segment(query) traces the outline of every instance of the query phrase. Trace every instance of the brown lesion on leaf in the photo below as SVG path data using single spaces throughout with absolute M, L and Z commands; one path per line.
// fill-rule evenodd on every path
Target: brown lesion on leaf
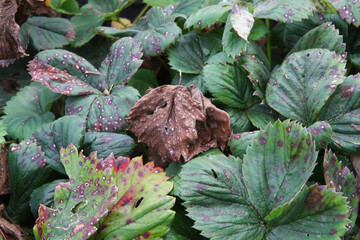
M 193 86 L 189 88 L 178 85 L 166 85 L 153 89 L 136 103 L 131 110 L 127 120 L 132 123 L 129 129 L 137 135 L 139 142 L 143 142 L 149 147 L 149 160 L 155 162 L 157 166 L 165 167 L 171 162 L 188 161 L 201 152 L 218 147 L 223 151 L 227 144 L 232 132 L 230 128 L 230 119 L 227 113 L 215 107 L 201 92 L 197 87 Z

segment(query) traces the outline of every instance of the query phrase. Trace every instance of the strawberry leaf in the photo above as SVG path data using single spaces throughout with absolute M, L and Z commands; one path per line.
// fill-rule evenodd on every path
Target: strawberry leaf
M 247 148 L 251 143 L 257 139 L 260 132 L 261 131 L 253 131 L 249 132 L 245 132 L 234 134 L 231 137 L 231 139 L 229 143 L 229 147 L 232 154 L 237 157 L 242 158 L 243 158 Z
M 39 216 L 34 227 L 34 232 L 37 239 L 47 239 L 55 236 L 60 239 L 70 238 L 81 239 L 87 239 L 98 229 L 94 226 L 101 218 L 108 213 L 108 208 L 115 199 L 117 188 L 115 185 L 115 181 L 112 175 L 111 167 L 96 157 L 96 153 L 93 153 L 86 157 L 81 153 L 79 155 L 75 145 L 70 145 L 66 148 L 61 148 L 61 161 L 65 168 L 66 172 L 69 177 L 69 182 L 65 183 L 60 183 L 56 186 L 54 199 L 55 205 L 54 209 L 41 205 L 39 209 Z
M 287 239 L 291 238 L 298 239 L 309 239 L 313 240 L 318 239 L 326 239 L 333 240 L 337 239 L 344 234 L 346 230 L 345 225 L 348 224 L 348 220 L 346 216 L 348 209 L 346 199 L 332 189 L 329 189 L 325 186 L 314 185 L 309 187 L 305 186 L 301 192 L 299 193 L 291 203 L 275 209 L 264 219 L 269 221 L 269 225 L 272 227 L 267 239 Z
M 38 83 L 32 83 L 31 85 L 24 88 L 14 97 L 8 102 L 4 109 L 6 115 L 2 117 L 4 122 L 7 126 L 6 130 L 11 138 L 18 139 L 22 140 L 29 137 L 37 128 L 45 124 L 52 122 L 55 118 L 54 114 L 50 112 L 51 107 L 53 102 L 60 97 L 60 94 L 54 93 L 45 87 Z
M 273 125 L 268 125 L 263 132 L 260 132 L 256 140 L 251 146 L 247 148 L 243 166 L 244 180 L 247 189 L 251 200 L 261 216 L 265 217 L 273 209 L 287 203 L 292 200 L 301 189 L 309 178 L 314 167 L 317 154 L 311 137 L 304 128 L 293 122 L 286 121 L 282 123 L 278 121 Z
M 23 141 L 18 144 L 11 144 L 8 156 L 10 183 L 10 199 L 6 209 L 10 217 L 17 223 L 25 223 L 31 215 L 29 204 L 30 196 L 35 189 L 48 181 L 51 174 L 50 168 L 46 167 L 45 158 L 44 154 L 41 149 L 35 142 L 27 141 Z
M 331 127 L 328 122 L 324 121 L 319 121 L 315 123 L 308 127 L 308 132 L 313 136 L 311 137 L 315 140 L 316 148 L 317 150 L 326 148 L 331 141 L 332 134 L 333 132 Z
M 244 51 L 246 47 L 247 43 L 244 39 L 240 37 L 236 31 L 234 29 L 231 23 L 231 15 L 229 15 L 226 21 L 222 38 L 222 43 L 224 51 L 227 55 L 228 56 L 230 56 L 234 58 Z
M 230 118 L 230 128 L 231 128 L 233 132 L 243 132 L 250 131 L 251 126 L 251 122 L 248 117 L 246 113 L 246 111 L 244 111 L 237 109 L 229 107 L 225 107 L 227 108 L 223 109 L 227 112 Z
M 357 116 L 360 111 L 360 103 L 359 99 L 360 95 L 360 88 L 359 84 L 360 74 L 348 76 L 342 84 L 338 86 L 321 111 L 319 118 L 321 120 L 327 121 L 330 125 L 333 131 L 331 146 L 347 152 L 351 152 L 355 153 L 360 152 L 360 124 L 359 119 Z
M 73 26 L 71 22 L 64 18 L 59 18 L 37 17 L 32 17 L 27 20 L 22 26 L 21 33 L 22 31 L 24 35 L 29 34 L 32 45 L 38 50 L 47 49 L 57 48 L 69 44 L 69 42 L 73 40 L 75 36 L 75 31 Z
M 316 122 L 320 111 L 330 96 L 335 90 L 336 86 L 344 81 L 345 68 L 345 64 L 341 57 L 325 49 L 313 49 L 294 53 L 287 57 L 281 66 L 272 73 L 266 92 L 266 99 L 270 107 L 271 107 L 286 117 L 298 120 L 308 126 Z
M 46 157 L 46 162 L 55 170 L 62 173 L 65 173 L 63 165 L 60 161 L 60 149 L 65 146 L 72 144 L 76 146 L 76 147 L 80 147 L 81 141 L 84 135 L 85 131 L 85 119 L 80 117 L 74 116 L 65 116 L 58 119 L 50 124 L 41 127 L 36 130 L 33 135 L 34 139 L 41 146 L 44 153 Z
M 234 29 L 238 34 L 240 37 L 247 41 L 251 30 L 254 24 L 254 20 L 253 15 L 249 12 L 249 8 L 244 4 L 245 5 L 239 4 L 234 4 L 230 16 L 230 21 Z
M 357 218 L 358 214 L 360 198 L 360 192 L 359 179 L 355 177 L 353 173 L 345 166 L 344 166 L 342 162 L 337 159 L 336 155 L 331 152 L 330 150 L 326 150 L 324 157 L 324 172 L 326 183 L 329 188 L 335 188 L 337 192 L 341 192 L 347 199 L 348 203 L 351 208 L 348 214 L 348 218 L 352 221 L 346 226 L 349 231 L 356 226 L 355 222 Z
M 260 129 L 264 129 L 268 124 L 269 122 L 274 123 L 279 117 L 277 113 L 271 109 L 268 105 L 261 103 L 260 104 L 256 104 L 254 105 L 246 111 L 247 116 L 251 122 L 254 126 Z
M 360 12 L 357 0 L 344 0 L 338 1 L 334 0 L 330 0 L 331 3 L 334 8 L 338 10 L 339 14 L 343 20 L 344 19 L 348 24 L 353 24 L 354 26 L 359 27 L 360 25 Z
M 1 150 L 1 145 L 5 143 L 5 138 L 3 137 L 7 135 L 6 129 L 6 126 L 4 122 L 2 121 L 0 121 L 0 148 Z
M 66 14 L 74 14 L 78 12 L 79 8 L 78 3 L 75 1 L 77 0 L 50 0 L 50 2 L 49 6 L 58 12 Z
M 259 0 L 254 6 L 254 11 L 253 16 L 259 18 L 266 18 L 274 20 L 283 22 L 287 22 L 298 21 L 304 18 L 308 18 L 308 16 L 312 15 L 314 7 L 312 1 L 306 0 L 301 1 L 293 0 L 269 0 L 264 2 Z
M 116 196 L 116 203 L 107 216 L 100 224 L 100 230 L 95 239 L 119 238 L 120 239 L 134 239 L 138 237 L 140 239 L 159 237 L 165 235 L 168 230 L 168 226 L 176 213 L 170 210 L 175 202 L 175 198 L 166 195 L 172 190 L 172 182 L 167 181 L 164 171 L 160 168 L 155 168 L 153 162 L 143 165 L 141 157 L 134 158 L 129 163 L 129 159 L 123 158 L 115 159 L 114 155 L 110 155 L 105 161 L 115 166 L 113 175 L 119 190 Z

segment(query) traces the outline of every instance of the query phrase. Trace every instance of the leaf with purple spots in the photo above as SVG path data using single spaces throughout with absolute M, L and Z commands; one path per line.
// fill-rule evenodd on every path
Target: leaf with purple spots
M 319 239 L 334 240 L 338 240 L 346 231 L 345 226 L 350 222 L 347 218 L 348 207 L 347 204 L 346 199 L 332 189 L 328 189 L 327 186 L 318 186 L 317 184 L 309 187 L 305 186 L 301 192 L 299 192 L 293 201 L 281 207 L 274 209 L 265 219 L 271 229 L 266 238 L 270 240 L 285 239 L 304 239 L 315 240 Z
M 332 24 L 328 22 L 321 25 L 309 31 L 301 38 L 299 40 L 288 54 L 289 55 L 294 52 L 315 48 L 323 48 L 327 49 L 331 51 L 335 51 L 337 55 L 340 55 L 345 60 L 347 55 L 346 50 L 346 46 L 343 42 L 343 36 L 339 35 L 339 31 Z
M 246 149 L 246 153 L 243 160 L 243 170 L 244 180 L 250 199 L 261 216 L 264 217 L 274 209 L 290 202 L 301 189 L 307 181 L 315 167 L 317 154 L 315 151 L 315 145 L 310 134 L 307 133 L 306 129 L 295 123 L 288 120 L 284 122 L 276 121 L 273 125 L 269 124 L 264 130 L 260 132 L 254 142 Z
M 93 95 L 67 98 L 65 110 L 66 114 L 80 116 L 86 119 L 85 125 L 87 131 L 107 132 L 124 132 L 129 124 L 126 120 L 126 116 L 128 115 L 131 108 L 139 98 L 139 94 L 137 90 L 129 86 L 116 86 L 111 91 L 110 95 Z
M 75 32 L 74 27 L 68 19 L 62 18 L 35 17 L 34 17 L 28 19 L 22 26 L 21 31 L 29 35 L 32 45 L 38 50 L 58 48 L 68 44 L 73 40 L 75 36 Z
M 312 137 L 315 141 L 316 146 L 316 150 L 324 149 L 325 148 L 330 144 L 333 131 L 331 127 L 328 122 L 324 121 L 319 121 L 315 123 L 308 127 L 308 131 L 312 136 Z
M 312 49 L 294 53 L 287 57 L 280 67 L 273 71 L 266 92 L 266 98 L 268 105 L 286 117 L 291 119 L 298 120 L 306 126 L 309 126 L 318 120 L 320 111 L 327 101 L 331 94 L 335 91 L 336 87 L 344 81 L 345 69 L 345 62 L 335 52 L 331 52 L 326 49 Z
M 253 91 L 251 83 L 247 77 L 245 72 L 239 63 L 229 64 L 231 63 L 223 63 L 221 64 L 209 64 L 204 67 L 204 74 L 205 86 L 214 97 L 223 103 L 232 107 L 244 110 L 251 106 L 255 100 L 253 96 Z
M 94 94 L 99 94 L 108 87 L 101 73 L 87 61 L 83 58 L 75 54 L 65 50 L 46 50 L 37 54 L 34 59 L 29 63 L 29 72 L 32 77 L 32 80 L 36 82 L 40 82 L 53 91 L 56 92 L 71 96 Z
M 305 18 L 313 14 L 314 6 L 313 1 L 305 0 L 300 1 L 296 0 L 269 0 L 267 1 L 258 1 L 254 6 L 254 11 L 253 15 L 257 18 L 265 18 L 283 22 L 289 22 L 298 21 Z
M 314 4 L 315 8 L 315 12 L 324 13 L 328 13 L 333 14 L 337 12 L 335 8 L 332 5 L 329 0 L 312 0 L 312 1 Z
M 231 240 L 240 239 L 264 239 L 266 232 L 265 226 L 261 223 L 262 219 L 253 205 L 249 198 L 243 178 L 242 168 L 244 167 L 242 160 L 231 156 L 229 158 L 222 154 L 217 155 L 210 155 L 196 158 L 184 165 L 180 174 L 180 196 L 185 202 L 184 204 L 187 208 L 188 216 L 195 220 L 194 227 L 202 232 L 200 234 L 212 239 L 227 239 Z
M 59 239 L 87 239 L 96 232 L 97 228 L 95 226 L 103 216 L 107 215 L 109 206 L 113 203 L 118 189 L 115 184 L 115 180 L 112 175 L 112 169 L 108 164 L 97 158 L 96 153 L 92 153 L 86 158 L 81 152 L 80 155 L 74 145 L 69 145 L 66 149 L 62 148 L 60 152 L 61 156 L 61 161 L 64 165 L 66 172 L 69 177 L 69 182 L 64 183 L 60 183 L 56 186 L 54 200 L 55 204 L 55 208 L 51 208 L 41 205 L 39 209 L 39 216 L 34 227 L 34 232 L 36 239 L 47 239 L 55 237 Z
M 76 146 L 76 147 L 80 147 L 81 142 L 85 132 L 85 119 L 81 117 L 75 116 L 65 116 L 58 119 L 50 124 L 42 126 L 35 131 L 33 135 L 34 140 L 40 145 L 45 155 L 47 164 L 48 164 L 55 170 L 62 173 L 65 173 L 63 165 L 60 161 L 60 149 L 65 146 L 72 144 Z
M 154 167 L 154 163 L 150 162 L 144 165 L 141 157 L 134 158 L 129 163 L 129 158 L 115 158 L 112 154 L 104 161 L 113 166 L 113 174 L 116 185 L 119 189 L 116 196 L 116 200 L 112 206 L 111 210 L 105 219 L 101 221 L 99 231 L 95 239 L 144 239 L 164 236 L 168 231 L 168 226 L 174 217 L 175 213 L 171 209 L 175 203 L 175 198 L 167 195 L 172 189 L 173 183 L 168 181 L 164 171 L 158 167 Z
M 244 52 L 241 56 L 242 67 L 246 69 L 249 74 L 248 77 L 250 80 L 256 93 L 259 97 L 264 98 L 266 86 L 270 78 L 270 68 L 269 63 L 267 57 L 259 45 L 254 42 L 250 41 L 246 46 L 246 48 Z
M 232 25 L 232 26 L 239 36 L 245 40 L 248 41 L 248 37 L 252 28 L 254 24 L 254 19 L 252 14 L 249 9 L 250 7 L 245 4 L 234 4 L 234 5 L 230 14 L 230 21 Z
M 55 93 L 38 83 L 34 83 L 20 90 L 15 97 L 8 101 L 4 109 L 5 115 L 2 117 L 3 121 L 6 125 L 6 129 L 10 137 L 22 140 L 28 137 L 38 128 L 45 124 L 52 122 L 55 118 L 54 114 L 50 110 L 53 102 L 59 98 L 60 94 Z
M 353 227 L 357 227 L 355 223 L 358 215 L 360 198 L 360 185 L 359 178 L 355 178 L 354 174 L 345 166 L 344 166 L 342 162 L 338 160 L 335 154 L 330 151 L 332 150 L 326 150 L 324 157 L 324 173 L 326 182 L 329 188 L 335 188 L 337 192 L 341 192 L 347 199 L 348 203 L 351 208 L 348 213 L 347 217 L 352 221 L 346 226 L 349 232 Z
M 222 38 L 222 43 L 224 51 L 227 55 L 228 56 L 230 56 L 234 58 L 236 57 L 246 49 L 247 43 L 244 39 L 239 36 L 232 26 L 231 21 L 231 15 L 229 15 L 226 21 Z
M 226 22 L 227 17 L 232 9 L 233 7 L 233 3 L 225 2 L 220 2 L 219 4 L 213 5 L 205 6 L 191 14 L 190 16 L 185 23 L 185 27 L 190 28 L 190 27 L 199 28 L 203 28 L 208 27 L 214 24 L 218 21 L 222 22 Z
M 14 221 L 19 224 L 27 222 L 32 216 L 29 205 L 30 196 L 35 189 L 48 181 L 51 174 L 50 168 L 46 166 L 45 156 L 40 147 L 35 142 L 27 141 L 23 141 L 18 144 L 12 144 L 9 149 L 8 157 L 10 182 L 10 199 L 6 209 L 7 213 L 12 219 Z
M 229 148 L 231 153 L 235 156 L 241 158 L 243 158 L 247 148 L 249 146 L 253 143 L 256 138 L 257 140 L 259 133 L 260 135 L 260 131 L 253 131 L 249 132 L 244 132 L 240 133 L 232 134 L 229 144 Z
M 194 31 L 184 35 L 178 40 L 176 44 L 167 51 L 169 55 L 169 63 L 173 70 L 174 69 L 180 71 L 183 73 L 200 74 L 203 72 L 204 65 L 210 58 L 216 54 L 221 51 L 221 43 L 216 34 L 211 33 L 207 34 L 199 34 Z
M 334 8 L 338 10 L 338 12 L 342 19 L 344 19 L 348 24 L 352 24 L 357 27 L 359 27 L 360 25 L 360 12 L 359 1 L 357 0 L 330 0 L 331 3 Z
M 128 157 L 131 155 L 132 151 L 135 146 L 134 140 L 129 136 L 122 134 L 115 133 L 99 132 L 87 132 L 84 136 L 83 146 L 87 146 L 90 152 L 96 151 L 99 158 L 104 158 L 104 159 L 112 153 L 113 153 L 115 157 L 123 156 L 124 157 Z
M 141 60 L 142 54 L 142 50 L 139 42 L 131 38 L 124 37 L 115 42 L 111 47 L 110 52 L 102 63 L 99 70 L 101 74 L 105 77 L 105 81 L 107 85 L 107 89 L 111 88 L 111 86 L 124 85 L 127 83 L 139 68 L 143 61 Z
M 360 86 L 359 82 L 360 78 L 360 74 L 348 76 L 342 84 L 338 86 L 323 108 L 320 113 L 319 120 L 327 121 L 330 125 L 333 131 L 331 142 L 331 146 L 346 152 L 359 153 L 360 151 L 360 120 L 358 116 L 360 113 Z

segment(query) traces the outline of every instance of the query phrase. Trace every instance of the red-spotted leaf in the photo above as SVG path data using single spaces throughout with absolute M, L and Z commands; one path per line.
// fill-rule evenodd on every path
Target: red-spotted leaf
M 359 82 L 360 78 L 360 74 L 348 76 L 342 84 L 338 86 L 323 108 L 320 113 L 319 120 L 327 121 L 330 125 L 333 131 L 331 142 L 331 146 L 335 147 L 344 151 L 356 153 L 360 152 L 360 120 L 358 116 L 360 113 L 360 86 Z
M 329 13 L 333 14 L 336 13 L 336 9 L 334 8 L 330 2 L 330 0 L 312 0 L 312 3 L 313 1 L 315 7 L 315 11 L 321 13 Z
M 38 128 L 45 124 L 52 122 L 55 118 L 54 114 L 50 110 L 53 102 L 60 97 L 60 94 L 55 93 L 38 83 L 32 83 L 31 85 L 24 88 L 14 97 L 9 101 L 7 103 L 4 109 L 5 114 L 2 118 L 6 125 L 6 129 L 10 137 L 14 139 L 23 139 L 27 138 Z
M 69 42 L 73 40 L 75 36 L 74 28 L 72 24 L 68 19 L 62 18 L 35 17 L 34 17 L 27 20 L 22 26 L 21 31 L 24 35 L 28 34 L 30 38 L 32 44 L 37 50 L 57 48 L 69 44 Z
M 29 217 L 32 217 L 29 206 L 30 196 L 35 189 L 48 181 L 51 174 L 50 168 L 46 167 L 45 157 L 40 147 L 35 142 L 27 141 L 23 141 L 18 144 L 14 144 L 10 146 L 10 150 L 8 154 L 8 161 L 10 180 L 10 199 L 8 204 L 6 210 L 10 217 L 18 224 L 28 222 Z
M 244 4 L 245 5 L 239 4 L 234 4 L 234 5 L 230 14 L 230 21 L 234 29 L 238 34 L 240 37 L 247 41 L 251 30 L 254 24 L 254 20 L 253 15 L 249 12 L 249 8 Z
M 360 25 L 360 11 L 359 4 L 358 0 L 330 0 L 331 3 L 334 8 L 338 10 L 338 12 L 342 19 L 344 19 L 348 24 L 352 24 L 357 27 L 359 27 Z
M 101 160 L 96 157 L 96 153 L 91 153 L 87 158 L 81 153 L 79 154 L 75 146 L 70 145 L 66 148 L 61 148 L 61 161 L 64 165 L 66 172 L 69 177 L 69 182 L 65 183 L 60 183 L 56 186 L 54 200 L 55 204 L 55 208 L 51 208 L 41 205 L 39 209 L 39 216 L 34 227 L 34 232 L 36 239 L 49 239 L 55 237 L 59 239 L 88 239 L 98 229 L 95 226 L 102 217 L 108 213 L 109 207 L 113 202 L 118 189 L 115 184 L 115 181 L 112 175 L 112 168 Z
M 72 144 L 76 146 L 76 147 L 80 147 L 81 141 L 84 135 L 85 131 L 85 119 L 81 117 L 75 116 L 65 116 L 58 119 L 50 124 L 45 125 L 39 128 L 34 132 L 33 137 L 36 142 L 40 145 L 45 155 L 47 164 L 48 164 L 55 170 L 62 173 L 65 173 L 63 165 L 60 161 L 60 149 L 65 146 Z
M 329 150 L 326 150 L 324 157 L 324 172 L 325 178 L 327 185 L 331 188 L 335 188 L 337 192 L 341 192 L 347 199 L 348 203 L 351 208 L 348 214 L 348 218 L 352 221 L 346 226 L 349 231 L 355 226 L 355 222 L 357 218 L 359 209 L 360 195 L 360 183 L 358 178 L 355 178 L 354 174 L 345 166 L 344 166 L 342 162 L 337 159 L 336 155 Z
M 267 239 L 271 240 L 286 239 L 306 239 L 315 240 L 319 239 L 334 240 L 338 240 L 346 231 L 345 226 L 350 222 L 347 218 L 348 207 L 347 204 L 346 199 L 332 189 L 328 189 L 327 186 L 318 186 L 317 184 L 309 187 L 305 186 L 302 191 L 298 194 L 292 202 L 283 206 L 273 210 L 265 219 L 271 229 L 268 234 Z
M 291 53 L 314 48 L 323 48 L 327 49 L 331 51 L 335 51 L 337 55 L 341 55 L 342 58 L 345 59 L 347 55 L 346 51 L 346 46 L 343 42 L 343 36 L 339 35 L 339 30 L 336 29 L 335 26 L 330 23 L 323 23 L 323 24 L 309 31 L 301 38 L 298 41 L 288 55 Z
M 195 220 L 194 228 L 201 230 L 201 234 L 212 239 L 229 239 L 233 240 L 238 239 L 263 239 L 266 234 L 266 227 L 261 223 L 262 219 L 253 205 L 250 201 L 243 179 L 242 169 L 244 166 L 241 159 L 233 157 L 227 157 L 221 153 L 216 155 L 210 155 L 196 158 L 184 165 L 180 174 L 180 196 L 185 202 L 184 204 L 187 208 L 188 216 Z
M 270 68 L 269 63 L 267 57 L 259 45 L 254 42 L 250 41 L 246 46 L 246 50 L 244 52 L 241 56 L 241 61 L 243 62 L 242 66 L 246 69 L 249 74 L 248 77 L 252 83 L 253 87 L 259 97 L 264 98 L 266 86 L 270 78 Z
M 229 144 L 229 148 L 232 154 L 237 157 L 242 158 L 243 158 L 244 155 L 248 146 L 257 138 L 260 131 L 253 131 L 249 132 L 246 132 L 234 134 L 231 137 Z
M 311 0 L 304 0 L 300 1 L 296 0 L 269 0 L 267 1 L 258 1 L 254 6 L 254 11 L 253 16 L 259 18 L 267 18 L 272 19 L 278 21 L 287 22 L 298 21 L 304 18 L 308 18 L 313 13 L 314 5 Z
M 246 151 L 243 168 L 244 180 L 250 199 L 261 216 L 264 217 L 271 212 L 271 210 L 290 202 L 301 189 L 309 178 L 314 167 L 317 154 L 315 151 L 315 145 L 311 137 L 304 128 L 294 122 L 286 121 L 283 123 L 276 121 L 273 126 L 270 124 L 262 131 L 258 134 L 256 139 Z
M 308 126 L 317 121 L 320 111 L 330 96 L 335 90 L 336 86 L 344 81 L 345 67 L 345 62 L 335 52 L 331 52 L 326 49 L 312 49 L 294 53 L 285 59 L 281 66 L 276 69 L 272 74 L 266 92 L 266 99 L 270 107 L 271 107 L 286 117 L 297 120 Z
M 143 165 L 141 157 L 134 158 L 129 163 L 129 158 L 121 158 L 116 159 L 112 154 L 105 161 L 114 166 L 113 174 L 116 185 L 119 189 L 114 204 L 106 218 L 101 222 L 99 231 L 95 239 L 143 239 L 160 237 L 166 234 L 168 230 L 168 226 L 171 222 L 175 214 L 171 209 L 175 202 L 175 198 L 166 195 L 171 191 L 173 183 L 168 181 L 163 170 L 154 166 L 153 162 Z
M 308 127 L 308 132 L 313 136 L 311 137 L 315 140 L 316 148 L 317 150 L 326 148 L 331 141 L 332 134 L 333 132 L 331 127 L 328 122 L 324 121 L 319 121 L 315 123 Z

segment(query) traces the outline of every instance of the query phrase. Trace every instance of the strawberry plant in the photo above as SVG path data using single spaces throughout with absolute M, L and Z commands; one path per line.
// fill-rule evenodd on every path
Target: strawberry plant
M 360 3 L 356 0 L 339 1 L 329 0 L 200 0 L 122 0 L 118 1 L 34 0 L 7 0 L 0 4 L 0 18 L 2 29 L 0 42 L 0 239 L 310 239 L 360 239 L 359 218 L 360 186 L 359 178 L 360 130 L 359 114 L 360 104 Z

